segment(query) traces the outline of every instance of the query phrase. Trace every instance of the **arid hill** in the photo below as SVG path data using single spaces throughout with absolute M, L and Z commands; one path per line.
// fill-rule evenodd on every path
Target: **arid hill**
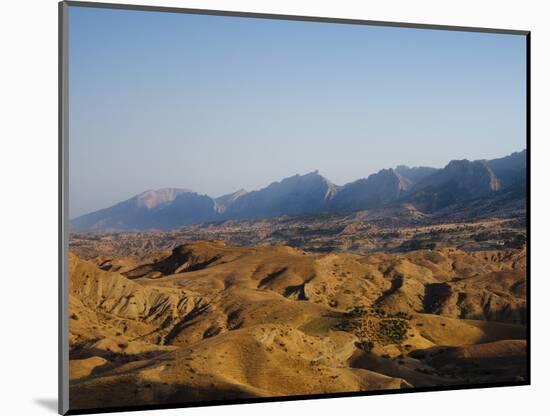
M 285 246 L 231 246 L 219 241 L 199 241 L 177 246 L 170 251 L 143 250 L 127 256 L 98 251 L 86 260 L 72 253 L 70 257 L 70 333 L 71 409 L 146 404 L 375 390 L 519 380 L 526 375 L 525 316 L 525 249 L 514 249 L 468 252 L 455 248 L 363 255 L 352 253 L 313 253 Z

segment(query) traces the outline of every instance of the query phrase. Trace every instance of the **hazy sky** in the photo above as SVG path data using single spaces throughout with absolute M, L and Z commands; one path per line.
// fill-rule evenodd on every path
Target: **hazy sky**
M 69 86 L 70 218 L 114 204 L 148 189 L 167 187 L 189 188 L 215 197 L 242 188 L 254 190 L 291 175 L 316 170 L 340 185 L 397 164 L 443 167 L 450 159 L 475 159 L 499 157 L 525 148 L 525 37 L 519 36 L 334 24 L 70 7 Z

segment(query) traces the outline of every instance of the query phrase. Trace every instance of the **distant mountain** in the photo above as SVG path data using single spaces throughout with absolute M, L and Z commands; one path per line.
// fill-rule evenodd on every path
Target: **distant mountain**
M 71 220 L 71 231 L 136 231 L 156 229 L 168 229 L 205 222 L 232 219 L 253 219 L 287 215 L 292 216 L 341 211 L 357 211 L 375 208 L 394 207 L 406 204 L 421 212 L 432 213 L 439 211 L 444 215 L 451 215 L 449 210 L 474 208 L 477 216 L 481 207 L 488 207 L 493 215 L 503 204 L 522 207 L 526 194 L 526 150 L 498 159 L 473 161 L 463 160 L 453 160 L 442 169 L 426 167 L 409 167 L 401 165 L 393 169 L 384 169 L 365 178 L 340 186 L 335 185 L 316 171 L 306 174 L 289 177 L 256 191 L 248 192 L 242 189 L 215 199 L 186 189 L 169 188 L 145 192 L 113 206 Z M 478 199 L 484 203 L 475 204 Z
M 407 179 L 412 183 L 415 183 L 421 180 L 437 171 L 438 169 L 430 167 L 409 167 L 404 165 L 400 165 L 395 168 L 395 170 L 398 174 Z
M 135 202 L 136 206 L 146 208 L 150 210 L 162 207 L 170 204 L 180 195 L 187 193 L 193 192 L 187 189 L 173 188 L 164 188 L 157 190 L 149 190 L 144 192 L 140 194 L 135 197 Z
M 371 175 L 366 179 L 360 179 L 344 186 L 334 195 L 329 205 L 331 210 L 347 210 L 351 211 L 379 207 L 387 204 L 397 199 L 405 193 L 411 186 L 411 181 L 402 176 L 395 169 L 384 169 L 376 173 Z
M 515 186 L 519 186 L 524 187 L 526 176 L 527 157 L 526 150 L 514 153 L 508 156 L 496 159 L 486 161 L 482 161 L 492 170 L 499 179 L 503 188 Z
M 243 189 L 238 190 L 238 191 L 228 194 L 222 196 L 215 199 L 216 210 L 219 214 L 225 212 L 228 207 L 235 202 L 235 200 L 241 197 L 247 193 L 247 191 Z
M 271 184 L 262 190 L 250 192 L 234 200 L 232 204 L 228 206 L 224 214 L 225 218 L 254 218 L 269 217 L 281 215 L 298 215 L 314 213 L 324 210 L 328 202 L 337 192 L 338 188 L 328 180 L 319 174 L 317 170 L 305 175 L 296 175 Z
M 166 188 L 154 191 L 148 191 L 108 208 L 81 216 L 71 221 L 71 230 L 76 231 L 135 231 L 151 229 L 167 229 L 213 220 L 216 214 L 214 202 L 210 197 L 183 189 Z
M 466 160 L 455 160 L 450 162 L 445 168 L 437 171 L 421 180 L 412 187 L 406 196 L 405 200 L 412 203 L 421 210 L 431 212 L 440 209 L 457 202 L 486 196 L 501 189 L 501 183 L 497 177 L 487 164 L 479 161 L 473 162 Z

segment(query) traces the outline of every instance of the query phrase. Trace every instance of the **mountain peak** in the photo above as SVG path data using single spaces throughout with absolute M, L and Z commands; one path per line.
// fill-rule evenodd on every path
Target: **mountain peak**
M 235 218 L 264 218 L 281 215 L 298 215 L 314 213 L 322 209 L 326 201 L 330 199 L 338 188 L 327 179 L 320 175 L 318 170 L 302 175 L 297 174 L 283 179 L 278 182 L 274 182 L 262 189 L 250 192 L 240 197 L 226 209 L 224 215 Z
M 148 190 L 136 196 L 136 201 L 138 205 L 144 207 L 148 209 L 152 209 L 162 205 L 168 204 L 174 201 L 177 197 L 179 195 L 183 193 L 189 193 L 193 191 L 181 188 L 162 188 L 155 190 Z
M 477 162 L 472 162 L 467 159 L 455 159 L 457 160 L 452 160 L 443 168 L 446 169 L 467 169 L 475 164 Z
M 403 177 L 391 167 L 387 169 L 382 169 L 376 173 L 372 174 L 365 178 L 346 184 L 338 190 L 331 202 L 331 209 L 336 210 L 340 209 L 349 210 L 368 209 L 385 205 L 395 200 L 403 194 L 410 186 L 410 181 Z
M 304 174 L 298 174 L 298 173 L 292 176 L 287 177 L 282 179 L 281 182 L 286 180 L 295 179 L 301 179 L 316 178 L 321 177 L 323 176 L 319 174 L 319 170 L 315 170 Z
M 403 176 L 396 170 L 392 168 L 388 168 L 386 169 L 382 169 L 378 172 L 369 176 L 367 180 L 378 186 L 395 186 L 397 191 L 401 192 L 409 189 L 411 184 L 409 180 Z
M 403 177 L 409 180 L 413 184 L 432 174 L 438 170 L 435 168 L 423 166 L 414 167 L 410 167 L 405 165 L 398 165 L 394 170 Z
M 239 198 L 249 193 L 244 189 L 242 188 L 232 193 L 223 195 L 215 199 L 215 208 L 218 213 L 224 213 L 228 207 L 232 204 Z
M 458 183 L 464 187 L 469 188 L 477 188 L 476 191 L 482 193 L 500 190 L 501 186 L 500 181 L 489 166 L 489 165 L 480 161 L 470 161 L 466 159 L 460 160 L 452 160 L 444 169 L 448 174 L 453 175 Z
M 473 199 L 486 197 L 501 189 L 501 184 L 498 178 L 491 169 L 488 164 L 480 161 L 470 161 L 466 159 L 450 161 L 445 167 L 426 177 L 415 184 L 408 193 L 407 199 L 414 203 L 419 209 L 430 212 L 440 209 L 459 202 Z
M 495 159 L 481 161 L 489 167 L 500 180 L 502 187 L 516 186 L 525 187 L 526 179 L 527 157 L 527 153 L 525 149 L 520 152 L 515 152 L 507 156 Z

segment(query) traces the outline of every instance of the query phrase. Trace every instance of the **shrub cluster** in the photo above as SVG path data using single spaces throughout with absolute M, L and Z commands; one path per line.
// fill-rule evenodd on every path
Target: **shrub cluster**
M 352 333 L 360 339 L 355 345 L 364 351 L 369 352 L 373 349 L 376 344 L 382 345 L 395 344 L 401 346 L 403 342 L 407 339 L 407 330 L 410 329 L 409 321 L 412 317 L 404 312 L 400 312 L 393 314 L 389 314 L 385 311 L 379 308 L 373 308 L 355 307 L 344 315 L 343 319 L 335 325 L 334 329 Z

